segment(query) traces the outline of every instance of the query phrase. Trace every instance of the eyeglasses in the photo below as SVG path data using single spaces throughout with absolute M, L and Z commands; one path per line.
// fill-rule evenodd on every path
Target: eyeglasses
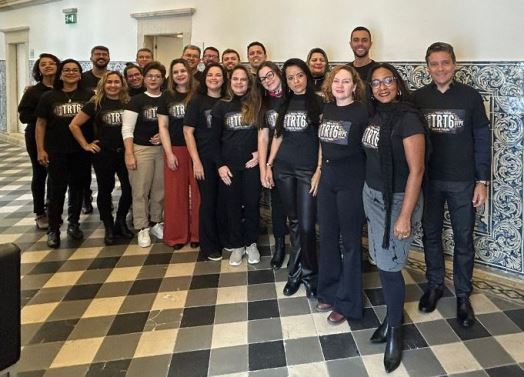
M 371 81 L 370 84 L 370 85 L 372 88 L 376 88 L 380 87 L 381 84 L 384 84 L 384 86 L 389 87 L 393 85 L 393 84 L 397 79 L 396 77 L 392 76 L 388 76 L 381 80 L 376 79 Z
M 146 75 L 145 77 L 150 80 L 161 80 L 162 78 L 162 76 L 160 75 Z
M 294 75 L 290 75 L 286 77 L 287 81 L 294 81 L 296 79 L 302 79 L 306 76 L 305 73 L 301 72 L 299 72 Z
M 273 71 L 269 71 L 265 76 L 261 77 L 259 77 L 260 82 L 263 83 L 267 80 L 272 80 L 274 78 L 275 74 Z
M 65 68 L 61 71 L 64 73 L 79 73 L 80 71 L 79 69 L 75 68 L 71 69 L 69 68 Z

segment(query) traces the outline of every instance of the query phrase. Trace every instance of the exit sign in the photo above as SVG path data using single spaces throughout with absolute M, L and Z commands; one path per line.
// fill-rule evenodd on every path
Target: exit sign
M 71 13 L 69 14 L 65 14 L 65 24 L 76 24 L 77 22 L 77 14 L 75 13 Z

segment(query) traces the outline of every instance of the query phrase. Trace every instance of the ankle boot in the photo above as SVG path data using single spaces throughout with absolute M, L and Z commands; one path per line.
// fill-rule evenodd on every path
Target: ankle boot
M 110 220 L 106 220 L 102 223 L 104 223 L 105 232 L 104 241 L 106 245 L 112 245 L 114 242 L 114 234 L 113 223 L 112 219 Z
M 388 316 L 387 313 L 383 321 L 371 336 L 370 341 L 372 343 L 382 343 L 386 342 L 387 338 L 387 334 L 390 327 L 388 323 Z
M 285 238 L 283 237 L 275 237 L 275 247 L 272 259 L 271 258 L 270 264 L 274 271 L 275 270 L 279 270 L 282 265 L 285 258 Z
M 128 239 L 132 239 L 134 236 L 133 232 L 128 228 L 125 217 L 117 217 L 114 226 L 114 233 L 123 237 L 124 238 Z
M 387 373 L 394 371 L 400 364 L 402 357 L 402 326 L 390 326 L 387 337 L 387 341 L 384 356 L 384 366 Z

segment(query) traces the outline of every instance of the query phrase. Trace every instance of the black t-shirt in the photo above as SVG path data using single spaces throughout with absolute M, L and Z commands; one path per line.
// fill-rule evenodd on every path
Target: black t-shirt
M 120 100 L 113 100 L 104 97 L 101 102 L 99 107 L 95 110 L 95 103 L 91 100 L 82 108 L 82 112 L 90 116 L 91 119 L 94 119 L 94 123 L 95 139 L 99 140 L 99 144 L 102 149 L 108 149 L 115 150 L 124 146 L 121 132 L 122 126 L 122 116 L 125 106 Z
M 219 167 L 225 165 L 234 169 L 244 169 L 245 163 L 253 158 L 252 153 L 257 151 L 257 129 L 255 124 L 246 124 L 241 113 L 242 102 L 240 97 L 235 96 L 230 102 L 221 100 L 216 103 L 212 110 L 212 128 L 216 130 L 220 135 L 220 152 L 215 159 Z
M 90 71 L 83 72 L 82 75 L 81 84 L 82 88 L 93 91 L 95 91 L 98 84 L 101 78 L 96 77 L 92 72 L 92 70 L 88 70 Z
M 128 92 L 130 97 L 134 96 L 138 94 L 144 93 L 146 90 L 147 89 L 143 86 L 142 86 L 138 88 L 136 88 L 128 87 Z
M 186 145 L 183 133 L 183 123 L 185 112 L 185 106 L 183 102 L 187 95 L 187 93 L 172 92 L 165 90 L 160 98 L 160 103 L 158 109 L 158 114 L 167 115 L 169 119 L 169 131 L 171 143 L 172 146 L 184 146 Z
M 416 91 L 412 97 L 414 104 L 425 114 L 430 132 L 432 147 L 432 152 L 429 163 L 429 175 L 431 179 L 450 181 L 490 180 L 490 153 L 491 145 L 489 123 L 481 96 L 474 88 L 455 81 L 445 93 L 441 93 L 433 83 L 426 86 Z
M 392 128 L 391 138 L 393 159 L 393 192 L 404 192 L 409 172 L 409 168 L 406 159 L 403 143 L 403 139 L 416 134 L 424 134 L 424 126 L 418 115 L 412 112 L 404 112 L 402 117 L 398 119 Z M 383 191 L 384 182 L 380 162 L 379 152 L 378 148 L 380 144 L 380 126 L 385 121 L 384 114 L 377 112 L 370 121 L 368 126 L 365 130 L 362 138 L 362 142 L 366 155 L 366 182 L 369 187 L 379 191 Z
M 322 147 L 322 154 L 323 160 L 337 161 L 338 160 L 349 160 L 361 166 L 363 173 L 364 167 L 364 153 L 361 144 L 363 134 L 368 122 L 368 116 L 366 106 L 359 102 L 354 102 L 346 106 L 337 106 L 335 101 L 324 105 L 322 124 L 319 127 L 319 137 Z
M 282 141 L 275 159 L 275 164 L 283 164 L 297 168 L 312 170 L 316 168 L 318 161 L 318 151 L 319 147 L 318 132 L 318 127 L 311 125 L 308 119 L 304 95 L 294 95 L 290 100 L 288 108 L 284 118 L 283 126 Z M 317 101 L 321 101 L 320 96 Z
M 150 143 L 150 139 L 155 135 L 159 133 L 158 124 L 157 112 L 160 102 L 160 97 L 152 97 L 145 93 L 141 93 L 131 98 L 130 102 L 127 105 L 126 110 L 138 113 L 138 117 L 136 123 L 133 135 L 133 142 L 138 145 L 149 146 L 154 146 Z
M 371 60 L 371 62 L 363 66 L 359 67 L 354 66 L 353 62 L 351 62 L 347 65 L 349 65 L 355 69 L 364 83 L 368 83 L 370 81 L 369 74 L 370 70 L 376 65 L 379 64 L 373 60 Z
M 184 118 L 184 126 L 192 127 L 195 129 L 194 134 L 200 159 L 213 158 L 214 148 L 218 144 L 219 136 L 218 132 L 212 128 L 211 119 L 211 112 L 213 107 L 219 99 L 200 94 L 198 94 L 191 99 L 187 106 Z
M 46 152 L 63 153 L 70 153 L 80 151 L 81 147 L 74 138 L 69 128 L 69 124 L 74 117 L 81 109 L 85 103 L 89 101 L 93 92 L 81 89 L 66 93 L 61 90 L 57 90 L 53 89 L 44 93 L 39 102 L 36 110 L 35 115 L 40 118 L 46 119 L 47 123 L 44 144 Z M 91 124 L 86 124 L 82 131 L 88 141 L 92 140 L 92 128 Z
M 35 112 L 39 101 L 42 95 L 46 92 L 51 90 L 52 88 L 48 87 L 41 82 L 40 82 L 35 85 L 28 88 L 25 92 L 22 98 L 18 107 L 19 117 L 21 123 L 27 124 L 25 131 L 35 133 L 36 117 Z

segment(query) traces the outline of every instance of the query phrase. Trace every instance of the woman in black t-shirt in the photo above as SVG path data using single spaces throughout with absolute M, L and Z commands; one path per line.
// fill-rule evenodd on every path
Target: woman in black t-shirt
M 294 58 L 285 62 L 282 70 L 289 89 L 286 93 L 285 99 L 278 112 L 275 136 L 272 141 L 271 152 L 267 163 L 265 187 L 273 187 L 276 181 L 289 221 L 291 248 L 292 248 L 288 265 L 288 281 L 282 293 L 289 296 L 297 292 L 301 283 L 305 285 L 307 298 L 316 297 L 318 274 L 315 225 L 316 219 L 316 196 L 321 172 L 318 130 L 322 106 L 320 97 L 315 94 L 312 76 L 305 62 Z M 273 181 L 273 162 L 275 181 Z
M 401 330 L 405 291 L 404 281 L 401 270 L 405 265 L 414 232 L 421 219 L 422 209 L 421 185 L 423 176 L 425 155 L 424 120 L 421 114 L 405 100 L 409 93 L 401 77 L 395 68 L 389 64 L 381 63 L 370 69 L 370 83 L 367 94 L 371 101 L 372 116 L 362 138 L 362 143 L 367 156 L 366 165 L 366 181 L 363 192 L 364 209 L 368 220 L 368 229 L 369 251 L 378 266 L 387 312 L 384 321 L 374 333 L 370 340 L 375 343 L 387 342 L 384 357 L 384 365 L 387 372 L 393 371 L 400 363 L 402 355 L 402 335 Z
M 35 111 L 42 94 L 52 89 L 58 66 L 60 62 L 56 56 L 44 52 L 35 63 L 32 72 L 33 77 L 37 84 L 27 89 L 24 94 L 18 107 L 19 117 L 20 121 L 26 124 L 25 133 L 26 148 L 30 158 L 32 167 L 32 174 L 31 187 L 33 199 L 33 209 L 36 216 L 35 221 L 38 229 L 48 229 L 48 217 L 45 208 L 45 189 L 47 173 L 47 169 L 37 162 L 37 149 L 35 136 L 36 118 Z
M 241 264 L 244 254 L 248 254 L 248 263 L 253 264 L 259 263 L 260 257 L 256 242 L 258 238 L 260 214 L 259 206 L 260 186 L 259 171 L 255 168 L 258 164 L 257 141 L 257 124 L 260 107 L 260 99 L 259 92 L 255 85 L 254 78 L 244 66 L 238 65 L 232 71 L 228 89 L 228 98 L 217 102 L 212 111 L 212 127 L 220 136 L 220 145 L 215 155 L 215 159 L 221 181 L 219 188 L 219 195 L 226 209 L 229 245 L 232 249 L 229 261 L 229 265 L 236 266 Z
M 72 118 L 79 112 L 81 108 L 92 96 L 92 91 L 84 90 L 80 85 L 82 68 L 76 60 L 66 59 L 59 65 L 54 83 L 54 89 L 45 93 L 40 99 L 35 113 L 37 117 L 36 130 L 36 138 L 39 163 L 47 167 L 50 180 L 50 189 L 48 213 L 49 219 L 48 238 L 47 243 L 49 247 L 56 248 L 60 246 L 60 235 L 59 230 L 66 191 L 69 185 L 69 201 L 67 235 L 76 240 L 84 238 L 79 226 L 79 220 L 82 203 L 82 188 L 86 186 L 91 174 L 89 156 L 86 152 L 82 150 L 69 130 L 69 124 Z
M 263 89 L 262 94 L 262 102 L 260 118 L 260 126 L 258 134 L 258 148 L 260 175 L 262 184 L 265 185 L 266 168 L 271 144 L 276 126 L 277 112 L 280 106 L 284 101 L 284 96 L 286 88 L 282 73 L 278 67 L 272 62 L 266 61 L 258 67 L 256 75 Z M 281 198 L 277 187 L 275 186 L 270 190 L 271 206 L 271 215 L 272 229 L 275 241 L 273 256 L 270 263 L 274 270 L 278 270 L 282 265 L 285 258 L 285 245 L 286 223 L 287 218 Z
M 186 60 L 180 58 L 172 60 L 169 70 L 168 88 L 162 94 L 158 111 L 159 132 L 164 152 L 164 242 L 176 250 L 181 248 L 190 241 L 192 248 L 198 247 L 199 237 L 199 219 L 200 195 L 193 171 L 191 159 L 186 146 L 183 131 L 183 121 L 186 107 L 193 94 L 196 83 L 192 77 L 190 68 Z
M 316 307 L 319 312 L 332 310 L 327 319 L 332 324 L 342 323 L 346 318 L 361 319 L 363 312 L 361 258 L 361 242 L 364 213 L 361 195 L 365 176 L 365 158 L 361 143 L 363 132 L 367 125 L 368 117 L 366 106 L 360 101 L 364 98 L 364 85 L 355 69 L 346 65 L 340 65 L 330 72 L 323 86 L 324 97 L 328 102 L 324 107 L 322 122 L 319 128 L 319 135 L 322 151 L 322 175 L 319 186 L 318 203 L 318 217 L 320 233 L 319 272 L 318 294 L 319 301 Z M 342 249 L 339 242 L 341 235 Z
M 72 120 L 69 126 L 73 135 L 82 148 L 93 155 L 92 161 L 97 179 L 98 191 L 97 202 L 99 213 L 105 229 L 105 235 L 104 240 L 107 246 L 113 244 L 115 235 L 120 235 L 129 239 L 135 235 L 127 228 L 126 217 L 131 204 L 131 189 L 124 157 L 124 147 L 121 135 L 123 111 L 130 98 L 127 92 L 127 87 L 123 75 L 117 71 L 109 71 L 102 77 L 97 86 L 95 95 Z M 111 205 L 112 195 L 115 184 L 115 172 L 119 179 L 122 193 L 120 198 L 116 215 L 116 220 L 113 224 L 113 218 Z M 95 140 L 91 143 L 87 141 L 81 131 L 81 126 L 87 123 L 90 119 L 94 119 Z
M 227 82 L 227 74 L 224 68 L 218 63 L 212 63 L 203 71 L 202 80 L 197 94 L 191 98 L 186 108 L 183 130 L 188 152 L 192 160 L 193 173 L 198 183 L 200 194 L 199 227 L 200 250 L 210 261 L 218 261 L 222 259 L 222 245 L 220 239 L 220 225 L 217 221 L 219 215 L 218 210 L 220 206 L 218 202 L 218 168 L 214 160 L 213 151 L 213 146 L 218 143 L 218 133 L 211 128 L 211 110 L 218 100 L 226 95 Z
M 164 198 L 163 177 L 163 154 L 159 134 L 157 111 L 160 104 L 161 88 L 166 72 L 165 68 L 161 63 L 154 61 L 147 64 L 144 69 L 144 80 L 146 91 L 132 97 L 123 113 L 122 126 L 122 133 L 125 149 L 125 160 L 128 170 L 132 193 L 133 220 L 134 226 L 138 231 L 138 246 L 143 247 L 149 247 L 151 243 L 150 233 L 158 239 L 163 239 L 163 202 Z

